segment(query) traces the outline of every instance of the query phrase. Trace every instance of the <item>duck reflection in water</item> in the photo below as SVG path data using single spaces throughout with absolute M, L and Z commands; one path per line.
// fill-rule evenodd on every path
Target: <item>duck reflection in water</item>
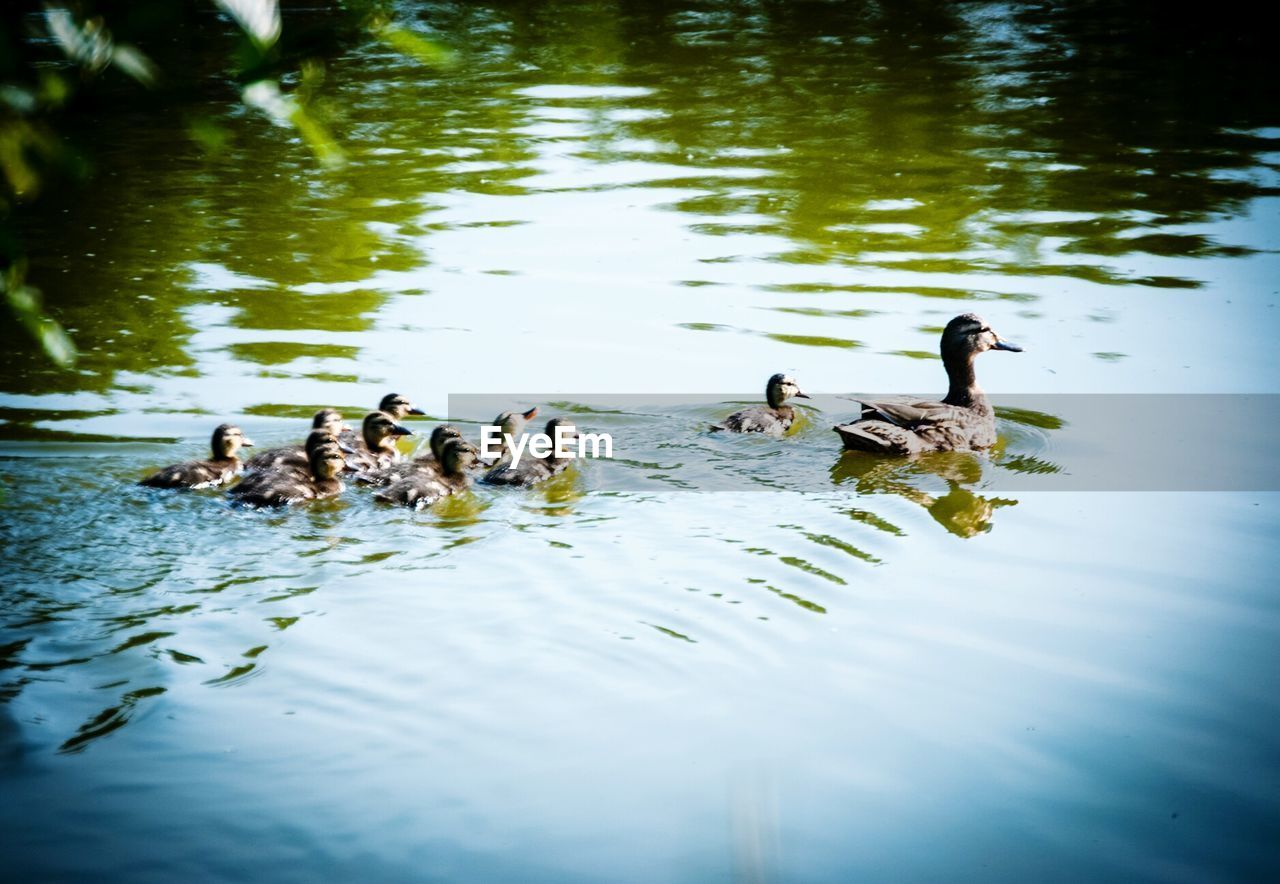
M 838 485 L 853 483 L 859 494 L 895 494 L 921 506 L 946 530 L 957 537 L 970 538 L 990 531 L 995 512 L 1000 508 L 1016 505 L 1018 500 L 980 495 L 972 489 L 981 483 L 990 462 L 981 456 L 967 452 L 939 452 L 920 455 L 909 461 L 893 460 L 857 453 L 846 453 L 837 460 L 830 470 L 832 481 Z

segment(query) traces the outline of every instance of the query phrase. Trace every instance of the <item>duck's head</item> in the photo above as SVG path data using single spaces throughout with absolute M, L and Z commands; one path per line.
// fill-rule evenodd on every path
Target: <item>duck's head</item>
M 970 361 L 977 355 L 991 349 L 1021 352 L 1022 347 L 1004 340 L 977 314 L 967 313 L 955 317 L 948 323 L 943 332 L 941 342 L 941 354 L 945 364 Z
M 451 439 L 462 439 L 462 433 L 457 427 L 447 424 L 438 425 L 432 432 L 429 441 L 430 450 L 438 462 L 443 463 L 442 452 L 444 445 Z
M 555 446 L 558 431 L 566 446 L 572 443 L 577 439 L 577 432 L 576 427 L 570 419 L 556 416 L 547 422 L 544 432 L 552 441 L 553 445 L 551 457 L 555 457 Z
M 366 445 L 370 450 L 393 447 L 394 436 L 412 435 L 412 431 L 399 424 L 387 412 L 375 411 L 365 415 L 362 426 L 362 434 Z
M 513 438 L 520 436 L 524 432 L 528 421 L 537 415 L 538 410 L 536 406 L 524 412 L 504 411 L 495 418 L 493 422 L 504 436 L 509 435 Z
M 323 429 L 316 429 L 311 431 L 304 443 L 304 451 L 309 458 L 312 451 L 322 445 L 329 444 L 336 445 L 342 452 L 352 453 L 354 449 L 340 441 L 335 434 Z
M 393 393 L 385 395 L 379 404 L 379 410 L 389 415 L 396 420 L 400 420 L 409 415 L 425 415 L 424 411 L 412 405 L 408 399 L 399 394 Z
M 796 380 L 785 373 L 777 373 L 769 378 L 766 388 L 766 398 L 770 407 L 777 408 L 789 399 L 794 397 L 803 398 L 810 398 L 807 393 L 802 392 Z
M 331 440 L 314 446 L 308 453 L 309 466 L 313 476 L 318 480 L 331 480 L 335 478 L 342 472 L 346 465 L 345 456 L 336 443 Z
M 322 409 L 314 415 L 312 429 L 324 431 L 336 437 L 341 432 L 350 428 L 344 423 L 342 414 L 333 409 Z
M 446 440 L 441 450 L 441 462 L 445 473 L 449 475 L 461 475 L 471 468 L 478 462 L 479 452 L 473 445 L 461 438 L 452 438 Z
M 212 453 L 215 459 L 222 459 L 234 457 L 237 451 L 242 447 L 252 447 L 254 443 L 245 436 L 239 427 L 231 424 L 221 424 L 213 432 L 211 442 Z

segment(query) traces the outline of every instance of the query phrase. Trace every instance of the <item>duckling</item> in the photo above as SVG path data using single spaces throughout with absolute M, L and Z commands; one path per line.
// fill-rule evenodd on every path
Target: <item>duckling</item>
M 977 314 L 967 313 L 953 318 L 944 329 L 941 339 L 941 355 L 949 380 L 949 391 L 941 401 L 919 400 L 908 397 L 877 399 L 854 399 L 862 405 L 860 418 L 850 423 L 834 427 L 847 449 L 887 455 L 910 455 L 926 451 L 983 450 L 993 445 L 997 440 L 994 410 L 976 381 L 974 361 L 979 354 L 991 349 L 1020 352 L 1023 348 L 1003 339 Z
M 163 488 L 191 488 L 196 489 L 212 487 L 228 481 L 242 470 L 242 463 L 235 453 L 242 447 L 252 447 L 253 443 L 245 437 L 240 427 L 230 424 L 221 424 L 214 430 L 211 441 L 212 457 L 208 460 L 187 462 L 166 467 L 139 482 L 143 486 Z
M 464 439 L 450 438 L 445 441 L 441 451 L 441 467 L 440 472 L 421 470 L 393 482 L 384 490 L 374 496 L 381 501 L 420 509 L 442 498 L 465 490 L 471 483 L 470 469 L 478 460 L 478 450 Z
M 371 471 L 385 468 L 401 460 L 402 456 L 395 445 L 395 437 L 406 435 L 413 435 L 412 431 L 399 424 L 388 414 L 381 412 L 369 412 L 362 422 L 362 441 L 348 457 L 348 466 L 358 471 Z
M 289 471 L 279 471 L 255 473 L 227 492 L 242 504 L 259 507 L 288 505 L 298 501 L 328 498 L 339 494 L 346 489 L 339 476 L 345 465 L 345 455 L 334 441 L 328 440 L 314 446 L 309 453 L 309 471 L 305 476 Z
M 308 447 L 304 445 L 283 446 L 266 450 L 245 461 L 245 468 L 251 470 L 272 470 L 286 464 L 304 473 L 308 470 Z M 344 422 L 341 413 L 332 409 L 322 409 L 313 416 L 312 433 L 321 432 L 336 439 L 340 433 L 351 430 Z
M 389 415 L 395 421 L 403 420 L 407 415 L 425 415 L 424 411 L 412 405 L 406 397 L 396 393 L 390 393 L 383 397 L 379 404 L 377 410 Z M 362 438 L 353 430 L 348 428 L 340 432 L 338 438 L 340 442 L 354 448 L 359 446 Z
M 537 416 L 538 410 L 536 406 L 524 412 L 503 411 L 493 420 L 489 426 L 497 426 L 501 448 L 498 458 L 482 463 L 487 466 L 507 461 L 511 458 L 511 452 L 508 437 L 515 439 L 523 434 L 529 420 Z
M 239 489 L 251 490 L 258 482 L 273 481 L 278 474 L 283 474 L 304 480 L 311 476 L 310 465 L 311 455 L 314 450 L 324 445 L 336 445 L 341 450 L 348 453 L 332 434 L 321 428 L 311 432 L 303 445 L 303 458 L 285 457 L 277 459 L 274 466 L 268 469 L 254 471 L 247 474 L 236 487 L 235 493 L 243 493 Z
M 566 444 L 577 438 L 576 426 L 567 418 L 553 418 L 546 424 L 545 433 L 552 441 L 554 448 L 544 457 L 537 457 L 526 451 L 517 466 L 513 467 L 507 462 L 503 462 L 489 470 L 480 481 L 487 484 L 529 487 L 552 477 L 567 468 L 571 461 L 572 457 L 556 457 L 554 445 L 558 427 Z
M 712 431 L 723 431 L 748 433 L 755 432 L 773 436 L 783 436 L 795 421 L 795 408 L 784 403 L 791 398 L 810 398 L 807 393 L 802 392 L 794 379 L 781 372 L 769 377 L 766 387 L 767 406 L 756 406 L 733 413 L 722 422 L 711 426 Z
M 396 480 L 408 477 L 419 471 L 424 470 L 439 474 L 442 462 L 441 455 L 443 446 L 450 439 L 463 439 L 460 429 L 448 424 L 443 424 L 436 427 L 429 437 L 429 452 L 414 458 L 412 461 L 393 464 L 384 468 L 359 473 L 355 478 L 363 484 L 379 486 L 386 485 Z

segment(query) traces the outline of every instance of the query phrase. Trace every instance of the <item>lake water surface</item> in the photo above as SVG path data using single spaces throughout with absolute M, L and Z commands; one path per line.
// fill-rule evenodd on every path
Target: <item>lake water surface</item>
M 1273 55 L 1245 28 L 1092 2 L 1057 11 L 1021 4 L 552 3 L 400 4 L 404 19 L 458 52 L 455 68 L 432 71 L 372 41 L 330 58 L 320 106 L 348 156 L 344 168 L 324 170 L 296 135 L 247 111 L 229 90 L 196 101 L 187 115 L 108 115 L 94 122 L 96 177 L 86 191 L 48 200 L 30 226 L 31 276 L 84 353 L 73 372 L 47 366 L 11 328 L 0 336 L 0 855 L 3 879 L 480 881 L 1257 880 L 1280 873 L 1280 612 L 1274 459 L 1228 437 L 1191 455 L 1244 478 L 1229 491 L 1018 490 L 1000 476 L 1072 471 L 1060 394 L 1280 394 L 1275 353 L 1280 279 L 1280 118 Z M 473 430 L 492 402 L 534 406 L 613 433 L 620 452 L 524 494 L 481 490 L 419 513 L 378 506 L 362 488 L 314 506 L 269 513 L 232 509 L 220 492 L 161 493 L 132 484 L 150 469 L 204 453 L 212 426 L 233 419 L 262 446 L 300 438 L 314 409 L 333 404 L 355 420 L 392 389 Z M 989 392 L 1038 396 L 1039 408 L 1005 410 L 995 453 L 890 464 L 842 454 L 830 425 L 852 413 L 843 393 L 944 390 L 937 335 L 950 316 L 973 309 L 1027 352 L 985 354 L 978 371 Z M 783 370 L 819 395 L 790 439 L 720 438 L 705 430 Z M 187 134 L 211 124 L 227 137 L 217 152 Z

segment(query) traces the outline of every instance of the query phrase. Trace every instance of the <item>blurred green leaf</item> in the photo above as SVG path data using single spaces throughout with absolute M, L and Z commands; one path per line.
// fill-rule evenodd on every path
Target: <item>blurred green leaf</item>
M 451 49 L 422 35 L 397 25 L 387 23 L 372 25 L 373 33 L 388 45 L 403 54 L 417 59 L 428 66 L 449 70 L 457 65 L 457 54 Z
M 245 87 L 243 97 L 245 103 L 262 111 L 278 123 L 294 127 L 308 144 L 321 163 L 328 168 L 341 167 L 345 162 L 345 156 L 341 148 L 320 121 L 308 112 L 306 108 L 293 97 L 282 93 L 274 80 L 260 80 Z
M 0 289 L 10 309 L 28 333 L 32 335 L 48 358 L 61 367 L 66 368 L 73 366 L 78 356 L 75 345 L 61 326 L 52 318 L 44 314 L 39 291 L 25 283 L 25 263 L 19 262 L 14 264 L 0 280 Z

